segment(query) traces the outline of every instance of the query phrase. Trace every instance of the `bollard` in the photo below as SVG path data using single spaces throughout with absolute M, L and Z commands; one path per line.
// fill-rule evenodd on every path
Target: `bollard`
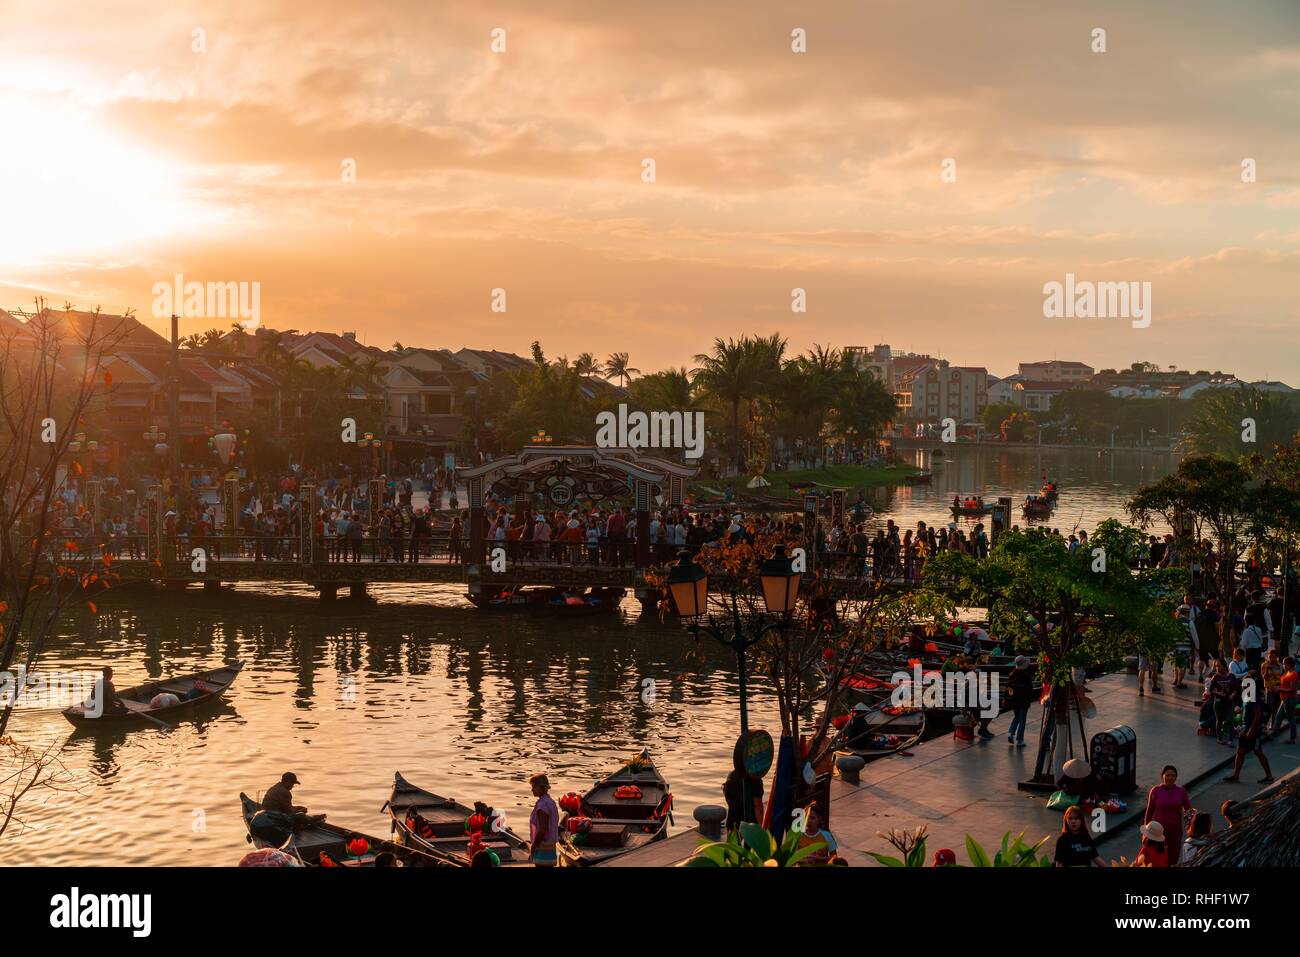
M 706 805 L 697 806 L 694 810 L 693 815 L 698 824 L 698 829 L 702 836 L 715 840 L 720 840 L 722 836 L 722 826 L 727 814 L 726 808 L 716 805 Z
M 855 785 L 860 784 L 860 772 L 865 767 L 866 761 L 859 755 L 843 755 L 836 760 L 836 766 L 839 770 L 841 779 L 847 783 Z

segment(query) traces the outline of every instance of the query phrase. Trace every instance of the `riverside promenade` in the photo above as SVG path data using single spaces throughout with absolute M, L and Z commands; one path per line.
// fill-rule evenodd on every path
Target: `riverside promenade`
M 1047 854 L 1061 828 L 1061 812 L 1046 809 L 1046 794 L 1018 790 L 1017 783 L 1031 777 L 1037 752 L 1040 710 L 1032 710 L 1025 748 L 1007 746 L 1008 713 L 991 722 L 996 738 L 963 743 L 948 735 L 917 746 L 911 757 L 895 755 L 867 764 L 856 787 L 835 778 L 831 785 L 831 828 L 849 865 L 878 866 L 865 852 L 897 853 L 878 833 L 927 826 L 927 857 L 940 848 L 953 848 L 960 863 L 966 864 L 965 835 L 973 835 L 991 854 L 1006 833 L 1024 833 L 1029 842 L 1048 836 Z M 1193 678 L 1186 689 L 1171 690 L 1167 676 L 1163 694 L 1137 697 L 1135 676 L 1114 673 L 1089 682 L 1089 696 L 1097 706 L 1097 717 L 1085 724 L 1088 737 L 1120 724 L 1133 728 L 1137 739 L 1137 790 L 1121 797 L 1127 805 L 1125 812 L 1108 814 L 1106 834 L 1097 836 L 1104 858 L 1133 857 L 1149 787 L 1157 783 L 1162 766 L 1175 764 L 1198 809 L 1214 812 L 1216 830 L 1226 826 L 1218 812 L 1221 788 L 1244 800 L 1263 787 L 1254 783 L 1263 774 L 1253 758 L 1248 758 L 1240 784 L 1221 784 L 1219 779 L 1230 771 L 1234 750 L 1196 732 L 1200 688 Z M 694 828 L 614 859 L 603 867 L 674 866 L 686 861 L 700 843 L 700 834 Z M 1265 745 L 1276 777 L 1300 765 L 1300 745 L 1287 745 L 1284 733 Z M 1215 803 L 1198 804 L 1198 796 L 1206 792 Z M 680 808 L 677 817 L 689 820 L 692 809 Z M 724 770 L 719 770 L 719 804 Z

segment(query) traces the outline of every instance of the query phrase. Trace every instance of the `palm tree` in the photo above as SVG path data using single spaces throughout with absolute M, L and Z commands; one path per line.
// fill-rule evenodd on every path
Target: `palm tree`
M 893 419 L 896 413 L 895 399 L 887 388 L 871 374 L 856 369 L 847 372 L 835 399 L 835 405 L 830 414 L 831 420 L 837 432 L 847 440 L 861 445 L 878 435 L 880 429 Z
M 692 382 L 702 395 L 725 407 L 730 407 L 731 459 L 736 466 L 743 464 L 740 412 L 741 407 L 756 391 L 753 365 L 749 360 L 748 339 L 736 340 L 715 338 L 712 354 L 696 354 L 695 359 L 698 366 L 692 373 Z
M 695 407 L 696 399 L 688 370 L 683 367 L 664 370 L 646 375 L 634 381 L 629 387 L 629 391 L 637 405 L 646 410 L 679 411 L 686 411 Z
M 271 367 L 284 367 L 293 358 L 288 350 L 286 334 L 275 330 L 265 329 L 258 336 L 258 358 Z
M 621 387 L 625 386 L 626 382 L 635 374 L 639 374 L 641 370 L 629 365 L 629 354 L 625 352 L 615 352 L 609 356 L 604 366 L 603 372 L 606 379 L 617 378 Z
M 573 363 L 574 368 L 580 376 L 589 377 L 598 375 L 601 369 L 601 365 L 591 352 L 582 352 Z
M 233 322 L 230 331 L 226 336 L 234 353 L 241 356 L 245 355 L 246 347 L 249 336 L 248 331 L 241 322 Z

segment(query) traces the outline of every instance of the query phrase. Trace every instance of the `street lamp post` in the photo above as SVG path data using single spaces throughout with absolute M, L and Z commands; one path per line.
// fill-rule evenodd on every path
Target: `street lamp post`
M 792 560 L 784 554 L 784 546 L 778 545 L 773 555 L 760 567 L 760 582 L 766 613 L 777 616 L 775 621 L 764 621 L 761 616 L 756 628 L 747 628 L 740 615 L 737 592 L 733 589 L 729 592 L 731 620 L 729 636 L 708 612 L 708 575 L 692 558 L 688 551 L 682 550 L 668 577 L 669 593 L 679 616 L 687 620 L 687 629 L 698 643 L 702 634 L 710 636 L 737 655 L 741 739 L 749 733 L 746 683 L 748 650 L 772 631 L 784 631 L 797 601 L 801 574 L 794 570 Z M 748 820 L 751 813 L 748 775 L 741 774 L 743 819 Z

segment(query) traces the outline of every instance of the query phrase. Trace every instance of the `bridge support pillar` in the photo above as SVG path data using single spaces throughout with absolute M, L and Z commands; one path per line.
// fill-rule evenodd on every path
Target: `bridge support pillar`
M 634 487 L 634 493 L 636 540 L 634 544 L 634 567 L 645 568 L 650 564 L 651 544 L 649 540 L 650 528 L 650 483 L 637 477 Z
M 329 585 L 323 584 L 318 586 L 319 596 L 320 601 L 326 603 L 334 601 L 337 597 L 338 585 Z
M 483 562 L 487 522 L 485 514 L 483 480 L 479 478 L 469 478 L 467 482 L 468 503 L 470 508 L 469 544 L 467 555 L 464 559 L 465 564 L 477 564 Z
M 368 587 L 366 583 L 354 583 L 349 586 L 349 598 L 353 600 L 368 600 L 370 597 L 368 591 Z
M 203 583 L 203 588 L 206 593 L 219 592 L 221 588 L 221 582 L 218 580 L 205 580 Z

